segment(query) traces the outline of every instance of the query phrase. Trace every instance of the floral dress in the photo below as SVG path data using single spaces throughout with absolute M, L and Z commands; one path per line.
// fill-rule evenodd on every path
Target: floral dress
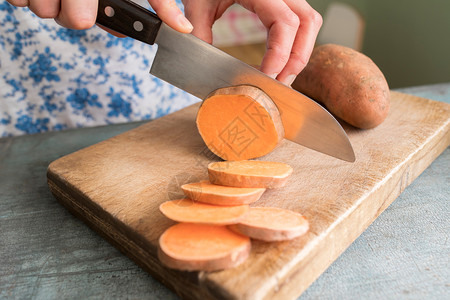
M 4 0 L 0 1 L 0 137 L 13 136 L 74 128 L 152 119 L 160 117 L 198 101 L 198 99 L 149 74 L 149 70 L 157 48 L 129 38 L 117 38 L 107 33 L 96 26 L 87 30 L 70 30 L 57 25 L 53 19 L 40 19 L 27 8 L 14 7 Z M 146 0 L 134 0 L 140 4 L 150 8 Z M 181 7 L 180 0 L 176 3 Z

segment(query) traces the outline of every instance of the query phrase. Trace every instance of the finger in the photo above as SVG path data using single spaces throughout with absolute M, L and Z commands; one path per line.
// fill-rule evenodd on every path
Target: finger
M 264 26 L 268 29 L 267 50 L 263 58 L 261 65 L 261 71 L 274 78 L 276 78 L 283 69 L 289 60 L 290 54 L 299 25 L 300 22 L 298 16 L 291 10 L 287 4 L 282 1 L 261 0 L 259 1 L 242 1 L 242 5 L 248 9 L 254 11 L 260 19 Z
M 213 36 L 212 35 L 212 27 L 214 23 L 233 2 L 234 1 L 212 1 L 208 0 L 198 1 L 189 1 L 184 1 L 185 5 L 185 12 L 186 16 L 192 23 L 194 28 L 192 34 L 208 43 L 212 43 Z
M 95 24 L 97 14 L 98 4 L 98 0 L 61 0 L 61 7 L 60 11 L 55 20 L 59 24 L 67 28 L 74 29 L 87 29 L 91 27 Z
M 55 18 L 58 14 L 60 10 L 60 1 L 58 0 L 30 0 L 28 5 L 30 10 L 35 13 L 38 17 L 43 18 Z
M 27 7 L 29 5 L 29 1 L 27 0 L 8 0 L 6 1 L 13 5 L 19 7 Z
M 164 22 L 172 28 L 180 32 L 186 33 L 190 33 L 194 27 L 192 25 L 177 6 L 175 0 L 149 0 L 149 2 L 152 7 L 161 19 Z
M 290 0 L 286 2 L 292 10 L 300 17 L 300 25 L 294 41 L 288 62 L 282 71 L 278 76 L 277 79 L 290 86 L 300 72 L 301 72 L 308 62 L 315 44 L 316 38 L 322 24 L 322 17 L 305 1 L 300 1 Z

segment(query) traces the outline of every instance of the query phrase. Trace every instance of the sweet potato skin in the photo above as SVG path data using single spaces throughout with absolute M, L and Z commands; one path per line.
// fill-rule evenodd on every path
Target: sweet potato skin
M 254 239 L 269 242 L 288 240 L 296 238 L 305 234 L 309 229 L 309 222 L 305 217 L 298 213 L 292 211 L 274 207 L 252 207 L 242 221 L 236 224 L 229 225 L 228 227 L 235 232 L 239 233 Z
M 388 84 L 382 72 L 369 57 L 353 49 L 333 44 L 324 44 L 314 49 L 309 62 L 305 68 L 297 77 L 292 86 L 296 90 L 323 104 L 335 116 L 358 128 L 367 129 L 374 128 L 383 122 L 389 112 L 390 102 L 390 93 Z

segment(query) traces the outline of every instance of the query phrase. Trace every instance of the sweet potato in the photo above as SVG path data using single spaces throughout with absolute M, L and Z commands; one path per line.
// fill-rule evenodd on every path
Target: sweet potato
M 248 205 L 229 206 L 220 206 L 197 202 L 190 199 L 181 199 L 164 202 L 160 206 L 160 211 L 169 219 L 179 222 L 184 222 L 208 224 L 219 225 L 225 225 L 237 223 L 244 215 L 248 211 L 249 207 Z
M 238 224 L 230 225 L 229 228 L 236 232 L 243 234 L 251 238 L 270 242 L 271 241 L 289 240 L 300 236 L 306 233 L 309 228 L 309 224 L 305 217 L 298 213 L 288 210 L 271 207 L 251 207 L 249 211 L 245 216 Z
M 186 223 L 179 223 L 167 229 L 161 236 L 159 240 L 158 257 L 163 264 L 170 268 L 189 271 L 215 271 L 234 267 L 246 260 L 249 255 L 251 247 L 250 239 L 247 237 L 232 231 L 225 226 L 216 226 L 200 224 Z
M 320 45 L 314 49 L 309 62 L 305 68 L 297 77 L 291 87 L 323 104 L 332 114 L 356 127 L 365 129 L 374 128 L 384 121 L 388 113 L 390 105 L 390 93 L 388 84 L 382 72 L 369 57 L 353 49 L 333 44 Z
M 209 181 L 205 180 L 200 182 L 185 184 L 180 186 L 187 198 L 201 202 L 216 205 L 240 205 L 253 203 L 259 199 L 264 192 L 266 188 L 245 188 L 233 187 L 211 184 Z
M 219 89 L 210 94 L 202 103 L 197 115 L 196 121 L 199 133 L 208 148 L 216 155 L 225 160 L 242 160 L 255 158 L 263 156 L 271 152 L 284 137 L 284 131 L 279 112 L 277 108 L 268 95 L 258 88 L 252 86 L 243 85 Z
M 213 162 L 208 165 L 209 181 L 214 184 L 237 187 L 268 188 L 276 188 L 284 186 L 293 171 L 292 167 L 286 164 L 278 162 L 247 160 L 242 161 L 231 161 Z

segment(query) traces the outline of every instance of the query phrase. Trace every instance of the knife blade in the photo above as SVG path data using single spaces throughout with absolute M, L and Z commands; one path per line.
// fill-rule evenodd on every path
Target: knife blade
M 256 86 L 269 95 L 279 109 L 285 132 L 285 138 L 309 148 L 340 159 L 351 162 L 355 161 L 355 155 L 347 135 L 341 126 L 331 114 L 320 105 L 308 97 L 298 92 L 254 68 L 190 34 L 181 33 L 176 31 L 161 21 L 156 14 L 128 0 L 99 0 L 97 23 L 112 30 L 151 45 L 155 43 L 159 46 L 149 73 L 203 100 L 208 94 L 219 88 L 246 84 Z

